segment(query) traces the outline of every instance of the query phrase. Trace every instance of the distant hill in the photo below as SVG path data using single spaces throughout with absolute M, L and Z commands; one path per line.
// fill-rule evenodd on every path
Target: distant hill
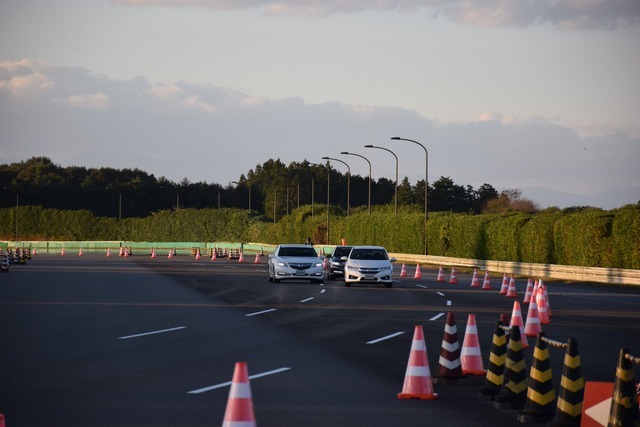
M 620 207 L 629 204 L 637 204 L 640 200 L 640 185 L 629 188 L 612 190 L 592 195 L 581 195 L 557 191 L 546 188 L 525 188 L 521 189 L 523 196 L 532 200 L 538 204 L 543 209 L 547 207 L 556 206 L 560 208 L 565 208 L 575 206 L 588 206 L 597 207 L 608 210 Z

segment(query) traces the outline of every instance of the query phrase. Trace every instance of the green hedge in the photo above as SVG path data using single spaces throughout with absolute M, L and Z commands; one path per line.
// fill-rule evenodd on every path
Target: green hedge
M 477 215 L 434 212 L 429 214 L 426 231 L 428 254 L 453 257 L 614 268 L 640 269 L 640 205 L 631 205 L 615 210 L 588 209 L 575 212 L 552 210 L 536 214 L 513 213 L 488 215 Z M 18 240 L 25 240 L 188 241 L 260 242 L 270 244 L 285 242 L 304 242 L 309 236 L 318 244 L 326 244 L 327 220 L 326 205 L 315 205 L 313 211 L 310 206 L 303 206 L 276 222 L 242 209 L 188 209 L 158 212 L 146 218 L 115 219 L 94 217 L 89 211 L 63 211 L 23 205 L 18 211 Z M 404 208 L 396 215 L 391 207 L 376 208 L 370 215 L 366 209 L 353 210 L 348 216 L 337 207 L 331 206 L 329 218 L 330 245 L 339 245 L 344 237 L 348 244 L 369 244 L 384 245 L 390 252 L 424 254 L 425 236 L 424 213 L 416 208 Z M 0 209 L 0 234 L 3 240 L 14 241 L 16 233 L 16 208 Z

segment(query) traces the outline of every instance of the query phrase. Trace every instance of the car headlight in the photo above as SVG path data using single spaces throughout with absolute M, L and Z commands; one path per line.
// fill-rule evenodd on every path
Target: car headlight
M 387 267 L 383 267 L 382 266 L 381 271 L 387 271 L 393 269 L 389 266 L 385 266 Z
M 352 270 L 357 271 L 358 269 L 358 267 L 350 265 L 346 265 L 348 266 L 346 267 L 348 270 Z
M 323 263 L 321 262 L 319 262 L 315 264 L 315 267 L 323 267 Z
M 281 267 L 287 267 L 287 264 L 284 262 L 280 261 L 276 263 L 278 264 L 277 265 Z

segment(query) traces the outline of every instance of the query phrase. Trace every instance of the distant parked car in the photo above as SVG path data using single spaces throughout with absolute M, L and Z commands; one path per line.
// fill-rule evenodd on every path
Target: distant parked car
M 348 256 L 342 257 L 342 259 L 345 263 L 344 268 L 345 286 L 349 287 L 353 283 L 381 283 L 388 288 L 392 287 L 393 279 L 393 271 L 392 262 L 396 262 L 396 258 L 389 258 L 388 254 L 385 248 L 380 246 L 353 246 Z
M 353 246 L 336 246 L 333 251 L 329 258 L 328 268 L 329 268 L 328 274 L 328 278 L 332 280 L 338 277 L 344 277 L 344 262 L 342 259 L 342 257 L 348 256 Z
M 307 279 L 313 282 L 324 283 L 324 269 L 323 260 L 319 258 L 317 252 L 312 246 L 300 244 L 282 244 L 277 246 L 273 253 L 269 254 L 268 269 L 268 281 L 277 283 L 283 280 L 294 280 Z

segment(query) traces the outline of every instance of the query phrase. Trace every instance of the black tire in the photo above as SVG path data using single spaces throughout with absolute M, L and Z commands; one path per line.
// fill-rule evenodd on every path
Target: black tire
M 345 279 L 345 287 L 351 287 L 351 283 L 346 281 Z
M 392 283 L 386 283 L 383 285 L 387 288 L 392 288 Z
M 274 276 L 273 281 L 275 283 L 280 283 L 280 279 L 276 279 Z
M 269 283 L 273 282 L 273 279 L 269 273 L 268 278 L 268 282 L 271 282 Z
M 311 283 L 322 284 L 324 283 L 324 280 L 322 279 L 311 279 Z

